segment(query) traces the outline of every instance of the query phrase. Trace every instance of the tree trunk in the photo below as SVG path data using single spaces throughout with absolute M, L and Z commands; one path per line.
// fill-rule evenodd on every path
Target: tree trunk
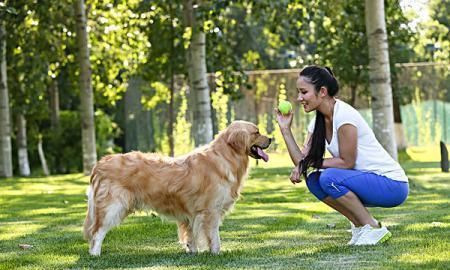
M 21 176 L 29 176 L 30 174 L 30 169 L 28 155 L 27 144 L 26 121 L 26 120 L 23 114 L 18 114 L 17 117 L 17 142 L 18 154 L 19 172 Z
M 124 123 L 125 146 L 124 151 L 126 152 L 139 150 L 140 146 L 139 145 L 138 135 L 139 131 L 139 115 L 142 110 L 141 101 L 140 80 L 135 77 L 131 77 L 128 82 L 128 86 L 126 91 L 124 94 L 124 116 L 125 114 Z
M 449 164 L 448 151 L 446 146 L 444 142 L 442 141 L 440 141 L 440 145 L 441 159 L 441 168 L 442 172 L 449 172 Z
M 351 92 L 350 99 L 350 106 L 351 104 L 354 108 L 356 101 L 356 99 L 357 85 L 352 83 L 350 85 L 350 94 Z
M 11 137 L 10 130 L 11 132 L 10 120 L 9 99 L 8 95 L 7 78 L 6 51 L 6 31 L 3 20 L 0 20 L 0 177 L 12 177 L 12 160 Z
M 47 176 L 49 175 L 49 172 L 47 164 L 44 153 L 42 145 L 42 137 L 43 136 L 39 135 L 38 144 L 38 152 L 42 168 L 44 175 Z
M 375 135 L 382 145 L 393 158 L 397 161 L 397 152 L 394 131 L 394 126 L 391 83 L 388 50 L 387 35 L 386 30 L 384 10 L 384 0 L 365 0 L 366 28 L 366 32 L 368 37 L 369 55 L 369 69 L 370 87 L 372 98 L 372 103 L 373 127 Z
M 207 83 L 206 61 L 205 52 L 205 34 L 199 27 L 199 23 L 197 23 L 195 13 L 193 2 L 192 0 L 184 0 L 184 12 L 185 26 L 191 29 L 192 33 L 187 54 L 187 64 L 189 77 L 190 93 L 193 96 L 190 110 L 193 111 L 193 129 L 195 144 L 195 146 L 203 145 L 209 143 L 213 138 L 213 131 L 211 115 L 211 103 L 209 87 Z
M 73 4 L 75 5 L 76 25 L 77 34 L 78 54 L 80 69 L 80 90 L 81 112 L 82 134 L 83 164 L 83 171 L 85 175 L 89 175 L 97 159 L 96 147 L 95 128 L 94 116 L 93 93 L 91 82 L 91 68 L 89 59 L 88 36 L 87 30 L 86 11 L 84 3 L 84 0 L 78 0 Z
M 51 126 L 56 129 L 59 125 L 60 114 L 59 101 L 59 91 L 58 87 L 57 82 L 56 80 L 52 80 L 49 87 L 50 108 L 51 114 Z
M 402 122 L 401 113 L 401 107 L 398 101 L 398 99 L 394 92 L 393 106 L 394 108 L 394 118 L 395 136 L 397 145 L 397 149 L 402 150 L 406 149 L 407 145 L 406 138 Z
M 351 93 L 350 104 L 353 106 L 355 106 L 356 102 L 357 92 L 357 88 L 358 84 L 355 82 L 358 80 L 356 80 L 351 83 L 350 84 L 350 89 Z M 358 78 L 360 77 L 361 69 L 357 68 L 356 78 Z
M 169 155 L 173 157 L 174 155 L 174 136 L 173 132 L 174 128 L 174 93 L 175 93 L 174 89 L 175 85 L 174 80 L 174 63 L 175 53 L 174 48 L 175 36 L 174 31 L 175 31 L 173 23 L 171 23 L 170 36 L 170 59 L 169 65 L 170 87 L 170 92 L 169 111 L 168 115 L 169 119 L 167 132 L 169 145 Z M 170 13 L 170 20 L 172 21 L 174 18 L 172 5 L 173 4 L 169 3 Z
M 142 94 L 141 88 L 145 83 L 141 77 L 134 76 L 129 79 L 127 91 L 125 92 L 124 99 L 124 105 L 125 119 L 124 123 L 125 131 L 125 151 L 139 150 L 144 152 L 152 150 L 153 146 L 153 136 L 151 128 L 151 115 L 150 111 L 144 110 L 141 102 Z M 162 116 L 160 120 L 163 120 Z

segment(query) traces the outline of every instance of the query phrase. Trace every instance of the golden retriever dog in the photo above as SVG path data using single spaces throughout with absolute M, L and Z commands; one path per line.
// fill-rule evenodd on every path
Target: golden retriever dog
M 125 217 L 136 210 L 143 209 L 150 209 L 168 218 L 176 221 L 178 228 L 178 237 L 180 242 L 188 252 L 194 253 L 206 249 L 215 254 L 219 253 L 220 247 L 219 227 L 225 215 L 232 207 L 238 198 L 246 176 L 250 157 L 267 161 L 268 157 L 264 150 L 270 145 L 271 139 L 260 134 L 256 125 L 243 121 L 234 121 L 209 144 L 183 156 L 174 158 L 161 156 L 156 154 L 146 154 L 139 152 L 109 155 L 102 158 L 93 169 L 90 180 L 88 195 L 88 208 L 84 226 L 84 235 L 90 245 L 89 254 L 97 256 L 101 254 L 102 243 L 108 231 L 115 226 L 119 225 Z

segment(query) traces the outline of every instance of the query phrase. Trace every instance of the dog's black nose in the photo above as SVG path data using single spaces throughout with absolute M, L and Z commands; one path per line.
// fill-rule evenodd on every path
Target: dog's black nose
M 269 143 L 273 142 L 271 141 L 275 139 L 273 138 L 269 138 Z

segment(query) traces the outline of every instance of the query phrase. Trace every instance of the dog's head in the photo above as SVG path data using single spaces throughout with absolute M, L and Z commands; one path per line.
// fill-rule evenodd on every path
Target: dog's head
M 226 142 L 233 148 L 238 152 L 242 152 L 256 159 L 262 159 L 267 162 L 268 160 L 268 156 L 263 150 L 268 148 L 271 142 L 271 139 L 259 133 L 259 131 L 256 125 L 252 123 L 244 121 L 235 121 L 228 126 L 224 133 L 226 137 Z

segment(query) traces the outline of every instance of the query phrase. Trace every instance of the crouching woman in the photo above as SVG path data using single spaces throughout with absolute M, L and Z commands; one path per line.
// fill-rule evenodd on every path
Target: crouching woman
M 301 104 L 306 113 L 315 111 L 316 115 L 308 127 L 308 135 L 302 148 L 297 145 L 291 130 L 293 112 L 285 115 L 276 109 L 277 121 L 295 167 L 291 174 L 291 182 L 296 183 L 300 182 L 301 175 L 305 175 L 307 187 L 314 196 L 346 217 L 352 223 L 352 237 L 348 245 L 373 245 L 381 243 L 389 239 L 391 235 L 388 229 L 375 219 L 366 207 L 394 207 L 404 203 L 409 193 L 408 179 L 400 165 L 389 155 L 377 140 L 373 132 L 358 111 L 348 104 L 336 98 L 339 88 L 338 82 L 330 69 L 317 66 L 308 66 L 301 71 L 296 83 L 298 93 L 297 102 Z M 317 169 L 306 177 L 306 170 L 309 166 Z M 324 159 L 325 147 L 333 157 Z

